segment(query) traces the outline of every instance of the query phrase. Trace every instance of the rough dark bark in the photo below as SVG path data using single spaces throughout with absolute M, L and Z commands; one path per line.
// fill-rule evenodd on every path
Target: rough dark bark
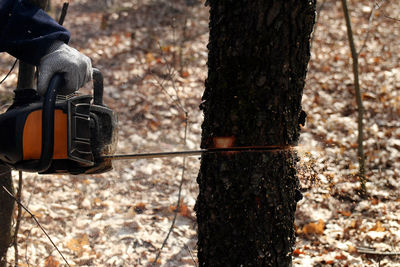
M 299 124 L 304 124 L 305 114 L 301 109 L 301 100 L 309 57 L 309 40 L 314 22 L 315 8 L 315 0 L 258 0 L 248 1 L 242 0 L 226 1 L 210 0 L 210 31 L 208 67 L 208 77 L 201 107 L 205 116 L 202 128 L 202 148 L 212 148 L 221 137 L 232 142 L 231 146 L 279 146 L 283 148 L 297 144 L 300 130 Z M 203 155 L 198 180 L 200 190 L 196 206 L 198 226 L 198 257 L 200 266 L 290 266 L 292 249 L 295 241 L 294 230 L 294 215 L 297 201 L 301 198 L 296 171 L 297 156 L 294 151 L 286 148 L 279 152 L 230 153 Z

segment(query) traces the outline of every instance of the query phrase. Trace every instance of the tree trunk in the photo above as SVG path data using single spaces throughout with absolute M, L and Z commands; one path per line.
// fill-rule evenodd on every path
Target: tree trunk
M 290 266 L 293 247 L 295 241 L 294 230 L 294 215 L 297 201 L 301 198 L 296 170 L 297 155 L 289 147 L 297 144 L 300 130 L 299 124 L 304 124 L 305 114 L 301 108 L 301 98 L 310 53 L 309 40 L 314 22 L 315 10 L 315 0 L 259 0 L 247 1 L 243 0 L 227 1 L 209 0 L 210 10 L 210 30 L 208 68 L 208 77 L 201 107 L 205 116 L 202 128 L 202 148 L 225 146 L 243 147 L 260 146 L 278 146 L 283 149 L 278 152 L 257 152 L 209 154 L 202 155 L 198 181 L 200 190 L 196 205 L 198 228 L 198 252 L 199 266 Z
M 12 182 L 11 169 L 5 165 L 0 162 L 0 267 L 5 267 L 6 265 L 7 251 L 12 242 L 11 232 L 12 224 L 12 216 L 14 208 L 14 202 L 12 198 L 2 189 L 3 185 L 9 192 L 14 193 L 13 185 Z M 23 62 L 19 62 L 19 68 L 17 90 L 28 88 L 34 88 L 35 86 L 34 78 L 35 74 L 35 67 L 29 64 Z M 32 3 L 44 9 L 48 6 L 48 0 L 28 0 Z

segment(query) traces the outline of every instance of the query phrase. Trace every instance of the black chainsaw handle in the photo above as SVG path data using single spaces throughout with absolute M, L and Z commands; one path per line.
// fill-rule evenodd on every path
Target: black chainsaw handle
M 53 76 L 50 82 L 47 92 L 46 92 L 42 110 L 42 143 L 41 156 L 39 161 L 38 168 L 37 172 L 43 172 L 47 170 L 50 166 L 52 162 L 54 147 L 54 129 L 55 111 L 55 107 L 57 92 L 58 89 L 63 85 L 64 81 L 63 74 L 58 73 Z
M 104 89 L 103 80 L 103 76 L 100 70 L 96 68 L 93 68 L 93 76 L 92 74 L 93 82 L 93 88 L 94 92 L 93 99 L 95 105 L 99 105 L 103 106 L 103 95 Z
M 38 172 L 38 173 L 46 171 L 50 166 L 52 162 L 54 146 L 54 116 L 56 98 L 57 94 L 57 90 L 61 87 L 64 82 L 63 75 L 57 72 L 50 81 L 47 92 L 44 97 L 42 108 L 42 140 L 41 155 L 39 161 L 35 160 L 25 162 L 18 164 L 17 169 L 19 170 L 31 172 Z

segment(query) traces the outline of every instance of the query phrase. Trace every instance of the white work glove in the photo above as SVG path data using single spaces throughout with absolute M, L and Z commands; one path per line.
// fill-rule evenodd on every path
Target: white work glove
M 43 96 L 46 92 L 51 78 L 57 73 L 62 73 L 65 81 L 64 86 L 58 90 L 58 94 L 67 95 L 76 91 L 92 79 L 92 68 L 91 61 L 89 58 L 73 48 L 60 41 L 56 41 L 50 48 L 48 53 L 43 57 L 41 59 L 39 67 L 38 88 L 37 87 L 38 94 Z

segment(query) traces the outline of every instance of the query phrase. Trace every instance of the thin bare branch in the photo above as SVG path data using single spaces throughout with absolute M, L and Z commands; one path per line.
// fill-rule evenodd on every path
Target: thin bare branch
M 383 11 L 381 11 L 383 15 L 384 18 L 392 20 L 399 22 L 400 22 L 400 19 L 395 18 L 388 15 Z M 382 6 L 386 1 L 384 0 L 378 3 L 375 0 L 376 9 L 380 9 Z
M 363 121 L 364 109 L 362 101 L 360 86 L 359 81 L 358 56 L 356 49 L 351 25 L 351 21 L 349 12 L 347 4 L 347 0 L 342 0 L 342 5 L 346 24 L 349 43 L 350 48 L 353 62 L 352 66 L 353 68 L 354 84 L 356 96 L 356 100 L 358 109 L 358 145 L 358 149 L 357 153 L 359 165 L 359 173 L 361 189 L 361 194 L 366 197 L 367 191 L 366 187 L 365 166 L 365 156 L 363 146 Z
M 186 244 L 185 245 L 185 246 L 189 252 L 190 255 L 195 266 L 197 267 L 198 265 L 195 259 L 194 258 L 191 248 Z
M 61 25 L 63 25 L 65 18 L 66 17 L 69 5 L 69 2 L 65 2 L 63 5 L 61 12 L 60 19 L 59 17 L 58 23 Z
M 22 214 L 22 210 L 21 205 L 18 205 L 17 212 L 17 217 L 16 224 L 14 232 L 13 243 L 14 247 L 15 263 L 15 267 L 18 267 L 18 257 L 19 259 L 18 250 L 18 234 L 21 220 Z M 22 171 L 19 171 L 18 188 L 16 198 L 19 202 L 21 202 L 22 196 L 22 175 L 23 177 Z
M 172 221 L 171 225 L 167 234 L 163 242 L 161 247 L 158 252 L 154 261 L 153 261 L 151 266 L 155 266 L 161 254 L 162 250 L 165 246 L 170 235 L 174 228 L 178 213 L 179 213 L 181 201 L 181 196 L 184 178 L 186 166 L 186 157 L 184 157 L 183 160 L 182 172 L 181 173 L 181 178 L 179 186 L 178 197 L 177 201 L 176 208 L 174 211 L 174 217 Z
M 25 262 L 27 263 L 28 267 L 30 267 L 31 266 L 29 262 L 28 249 L 28 245 L 27 243 L 29 242 L 26 242 L 30 239 L 31 235 L 32 227 L 31 230 L 30 228 L 27 236 L 26 239 L 27 240 L 25 243 Z
M 386 13 L 383 13 L 385 18 L 399 22 L 400 22 L 400 19 L 394 18 L 385 14 Z
M 181 100 L 178 93 L 177 86 L 176 87 L 174 76 L 175 78 L 175 72 L 171 65 L 169 64 L 164 52 L 160 43 L 158 41 L 158 44 L 162 57 L 166 64 L 167 70 L 167 74 L 172 84 L 172 88 L 174 89 L 176 97 L 176 99 L 173 99 L 171 95 L 167 92 L 167 93 L 174 102 L 176 106 L 184 112 L 186 112 L 185 108 L 184 108 Z M 163 84 L 161 83 L 157 80 L 158 84 Z M 163 89 L 165 90 L 164 86 Z
M 9 71 L 5 76 L 0 82 L 1 85 L 9 76 L 13 70 L 16 65 L 16 64 L 18 61 L 18 59 L 15 59 L 15 60 Z
M 174 89 L 176 98 L 173 97 L 166 89 L 163 83 L 157 79 L 156 80 L 156 81 L 164 93 L 166 93 L 169 97 L 174 103 L 177 108 L 181 110 L 184 114 L 185 119 L 184 124 L 185 122 L 184 136 L 183 141 L 184 139 L 184 145 L 186 145 L 187 134 L 188 128 L 188 118 L 189 114 L 188 113 L 184 107 L 180 98 L 179 95 L 175 82 L 174 77 L 175 73 L 171 65 L 169 64 L 164 52 L 160 43 L 158 41 L 158 45 L 163 59 L 166 63 L 168 73 L 168 77 L 169 77 L 172 83 L 172 88 Z
M 20 206 L 28 213 L 42 231 L 49 240 L 50 242 L 57 251 L 64 261 L 68 267 L 70 267 L 69 263 L 68 262 L 64 256 L 55 244 L 44 228 L 41 225 L 32 212 L 28 209 L 4 186 L 2 186 L 3 190 Z
M 188 127 L 188 113 L 185 109 L 179 97 L 178 91 L 175 82 L 174 77 L 175 73 L 173 69 L 166 58 L 164 52 L 160 43 L 158 42 L 159 49 L 163 58 L 166 63 L 168 74 L 168 76 L 172 83 L 172 87 L 175 92 L 175 98 L 168 92 L 164 85 L 160 80 L 156 79 L 157 83 L 165 94 L 172 100 L 176 107 L 184 113 L 185 117 L 184 141 L 184 145 L 186 143 Z M 176 207 L 174 213 L 174 217 L 168 232 L 163 242 L 161 247 L 158 252 L 155 259 L 152 263 L 153 267 L 157 262 L 160 257 L 162 251 L 165 246 L 174 227 L 180 209 L 182 188 L 184 180 L 186 164 L 186 157 L 183 158 L 182 168 L 181 179 L 179 187 L 178 196 Z
M 371 11 L 368 22 L 367 33 L 365 37 L 364 41 L 361 47 L 358 52 L 358 55 L 360 55 L 363 50 L 366 46 L 366 44 L 369 38 L 370 33 L 370 29 L 373 19 L 375 15 L 375 11 L 377 10 L 377 2 L 378 1 L 374 0 L 374 4 Z

